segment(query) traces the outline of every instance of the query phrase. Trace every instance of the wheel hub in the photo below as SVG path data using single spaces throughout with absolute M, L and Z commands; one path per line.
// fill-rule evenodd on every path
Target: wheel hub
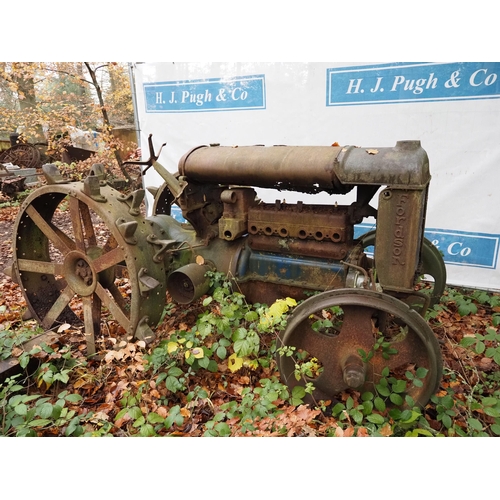
M 68 284 L 75 293 L 84 297 L 89 296 L 95 291 L 97 284 L 96 274 L 88 257 L 80 251 L 71 251 L 65 256 L 63 267 L 64 271 L 64 275 Z
M 346 385 L 351 388 L 355 389 L 363 385 L 365 381 L 366 373 L 366 368 L 365 364 L 359 356 L 355 355 L 351 355 L 345 362 L 343 366 L 343 379 Z

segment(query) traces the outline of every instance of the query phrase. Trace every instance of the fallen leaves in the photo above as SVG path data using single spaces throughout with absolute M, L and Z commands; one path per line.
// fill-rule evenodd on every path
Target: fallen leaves
M 137 421 L 159 426 L 156 432 L 160 435 L 202 436 L 206 429 L 203 425 L 221 411 L 221 407 L 230 403 L 242 404 L 242 399 L 252 394 L 257 402 L 256 390 L 262 378 L 279 377 L 274 366 L 249 366 L 248 358 L 230 354 L 218 363 L 218 373 L 212 373 L 201 369 L 190 374 L 186 383 L 188 390 L 174 392 L 161 383 L 156 384 L 154 375 L 146 371 L 144 358 L 157 344 L 148 346 L 143 342 L 127 338 L 124 329 L 110 318 L 101 327 L 102 333 L 96 340 L 99 351 L 98 356 L 88 360 L 87 366 L 75 370 L 66 388 L 83 396 L 83 404 L 75 406 L 82 416 L 89 414 L 88 426 L 97 428 L 104 422 L 113 423 L 112 435 L 124 435 L 137 433 Z M 461 316 L 454 304 L 448 304 L 430 324 L 440 341 L 446 368 L 438 398 L 453 393 L 457 400 L 466 401 L 472 384 L 480 383 L 480 373 L 499 370 L 493 359 L 483 354 L 478 355 L 459 345 L 463 338 L 473 337 L 491 324 L 491 310 L 479 307 L 476 314 Z M 275 406 L 271 416 L 236 416 L 225 414 L 223 423 L 230 436 L 303 436 L 367 437 L 373 433 L 370 424 L 360 425 L 352 418 L 334 418 L 319 410 L 306 405 L 292 406 L 280 398 L 270 402 Z M 192 344 L 169 340 L 174 331 L 189 332 L 193 328 L 199 312 L 196 307 L 176 305 L 156 331 L 157 342 L 166 341 L 166 352 L 180 363 L 185 363 L 185 356 L 201 359 L 205 356 L 203 349 Z M 0 275 L 0 330 L 13 329 L 22 324 L 35 328 L 36 322 L 23 322 L 21 318 L 25 307 L 19 287 L 6 276 Z M 42 362 L 49 360 L 58 361 L 62 357 L 59 351 L 63 345 L 71 345 L 74 356 L 84 360 L 85 338 L 83 331 L 68 323 L 63 323 L 56 329 L 61 341 L 50 346 L 55 352 L 49 355 L 42 348 L 36 356 Z M 272 324 L 296 304 L 289 298 L 275 303 L 269 310 L 265 323 Z M 436 417 L 435 405 L 430 404 L 423 415 L 432 429 L 443 432 L 443 425 Z M 0 243 L 3 258 L 11 252 L 10 231 L 0 224 Z M 378 423 L 378 433 L 382 436 L 394 436 L 394 422 Z M 200 398 L 193 396 L 195 388 L 202 388 L 209 396 Z M 457 425 L 467 428 L 465 416 L 456 416 Z M 356 406 L 361 403 L 361 394 L 350 394 Z M 215 317 L 223 316 L 217 305 L 211 303 Z M 11 354 L 20 357 L 24 350 L 16 346 Z M 126 409 L 123 401 L 137 399 Z M 172 423 L 171 428 L 162 425 L 169 417 Z M 49 387 L 56 394 L 62 384 L 54 384 L 60 387 Z M 377 154 L 378 150 L 367 150 L 367 154 Z M 500 312 L 500 307 L 493 307 L 493 312 Z M 452 379 L 451 373 L 460 375 Z M 6 212 L 0 210 L 3 218 Z

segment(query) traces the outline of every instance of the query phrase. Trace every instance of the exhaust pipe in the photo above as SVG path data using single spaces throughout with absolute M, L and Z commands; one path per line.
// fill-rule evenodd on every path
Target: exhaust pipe
M 210 286 L 210 282 L 209 278 L 205 276 L 206 272 L 213 270 L 212 266 L 206 264 L 202 265 L 191 263 L 180 268 L 172 272 L 167 279 L 167 289 L 174 301 L 181 304 L 188 304 L 198 299 L 208 291 Z

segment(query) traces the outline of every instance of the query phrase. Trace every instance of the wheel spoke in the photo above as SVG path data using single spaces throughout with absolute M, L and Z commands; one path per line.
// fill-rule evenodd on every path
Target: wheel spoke
M 101 300 L 103 305 L 109 310 L 112 315 L 125 330 L 129 333 L 130 325 L 130 320 L 121 308 L 114 299 L 107 294 L 105 289 L 103 288 L 101 284 L 97 284 L 96 293 Z
M 367 352 L 373 347 L 374 341 L 374 337 L 373 333 L 374 327 L 372 319 L 374 311 L 372 308 L 349 305 L 344 305 L 342 309 L 344 313 L 342 326 L 339 335 L 328 342 L 329 346 L 325 345 L 326 349 L 321 354 L 316 356 L 322 364 L 323 368 L 323 372 L 314 381 L 314 385 L 323 393 L 333 392 L 338 393 L 348 387 L 343 378 L 343 367 L 339 360 L 345 360 L 351 355 L 357 355 L 360 348 Z
M 342 308 L 344 312 L 344 318 L 340 334 L 344 342 L 352 345 L 352 347 L 370 349 L 374 343 L 374 327 L 372 317 L 375 311 L 371 307 L 352 305 L 344 305 Z
M 79 202 L 80 213 L 82 218 L 83 225 L 85 236 L 87 240 L 89 246 L 96 246 L 97 244 L 96 237 L 91 217 L 89 208 L 84 202 Z
M 80 210 L 81 203 L 78 199 L 74 197 L 70 197 L 69 203 L 71 220 L 73 228 L 75 239 L 76 244 L 76 248 L 81 251 L 85 251 L 85 244 L 83 230 L 81 215 Z
M 99 334 L 100 330 L 101 311 L 102 305 L 100 298 L 94 293 L 93 296 L 83 297 L 82 301 L 83 303 L 84 325 L 88 356 L 89 355 L 95 354 L 96 350 L 95 345 L 95 337 Z
M 60 263 L 43 261 L 23 259 L 18 259 L 18 267 L 19 271 L 33 272 L 47 274 L 57 275 L 61 275 L 63 271 L 63 265 Z
M 32 205 L 28 205 L 26 211 L 35 224 L 60 252 L 64 255 L 76 248 L 75 242 L 54 225 L 44 220 L 40 213 Z
M 121 310 L 124 310 L 126 306 L 126 302 L 120 291 L 117 286 L 113 283 L 110 283 L 106 288 L 108 289 L 117 305 Z
M 102 302 L 98 295 L 94 293 L 92 296 L 92 313 L 94 332 L 97 336 L 100 332 L 101 321 L 102 311 Z
M 70 302 L 74 295 L 74 293 L 68 285 L 66 288 L 61 291 L 61 293 L 48 312 L 45 316 L 42 321 L 42 326 L 47 329 L 51 328 L 56 321 L 59 316 Z
M 101 272 L 114 266 L 118 264 L 124 260 L 124 252 L 120 248 L 116 248 L 108 252 L 95 259 L 92 263 L 97 273 Z

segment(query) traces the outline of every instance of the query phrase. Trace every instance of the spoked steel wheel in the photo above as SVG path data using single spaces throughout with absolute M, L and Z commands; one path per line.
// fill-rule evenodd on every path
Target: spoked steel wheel
M 430 278 L 429 284 L 431 288 L 430 297 L 430 307 L 432 307 L 440 301 L 446 286 L 446 281 L 447 277 L 445 264 L 442 256 L 438 249 L 426 238 L 424 238 L 422 248 L 420 276 L 425 279 Z M 359 238 L 364 249 L 375 245 L 375 231 L 370 231 Z
M 153 263 L 154 248 L 146 242 L 151 228 L 143 223 L 136 208 L 117 191 L 107 186 L 101 187 L 98 196 L 83 193 L 81 182 L 64 185 L 48 185 L 40 188 L 27 198 L 16 221 L 14 232 L 14 272 L 32 314 L 44 328 L 50 329 L 61 323 L 82 324 L 85 331 L 89 354 L 94 351 L 94 336 L 99 334 L 102 320 L 116 320 L 128 335 L 146 339 L 153 334 L 149 326 L 157 326 L 165 301 L 165 271 L 162 263 Z
M 415 385 L 408 381 L 405 393 L 413 398 L 415 403 L 423 406 L 438 389 L 442 374 L 442 360 L 438 342 L 429 326 L 419 314 L 397 299 L 381 293 L 358 289 L 341 289 L 322 293 L 306 300 L 293 311 L 286 328 L 280 337 L 279 346 L 292 346 L 296 348 L 294 356 L 278 355 L 277 362 L 282 379 L 290 388 L 310 382 L 316 387 L 309 402 L 332 400 L 343 391 L 350 389 L 358 391 L 376 393 L 385 366 L 389 369 L 391 376 L 403 380 L 407 371 L 414 375 L 420 367 L 419 373 L 426 372 L 421 384 Z M 297 380 L 295 373 L 297 358 L 306 355 L 318 366 L 316 373 L 311 373 Z
M 28 168 L 37 168 L 40 163 L 40 152 L 36 147 L 30 144 L 16 144 L 0 154 L 0 163 L 12 163 L 21 167 Z

